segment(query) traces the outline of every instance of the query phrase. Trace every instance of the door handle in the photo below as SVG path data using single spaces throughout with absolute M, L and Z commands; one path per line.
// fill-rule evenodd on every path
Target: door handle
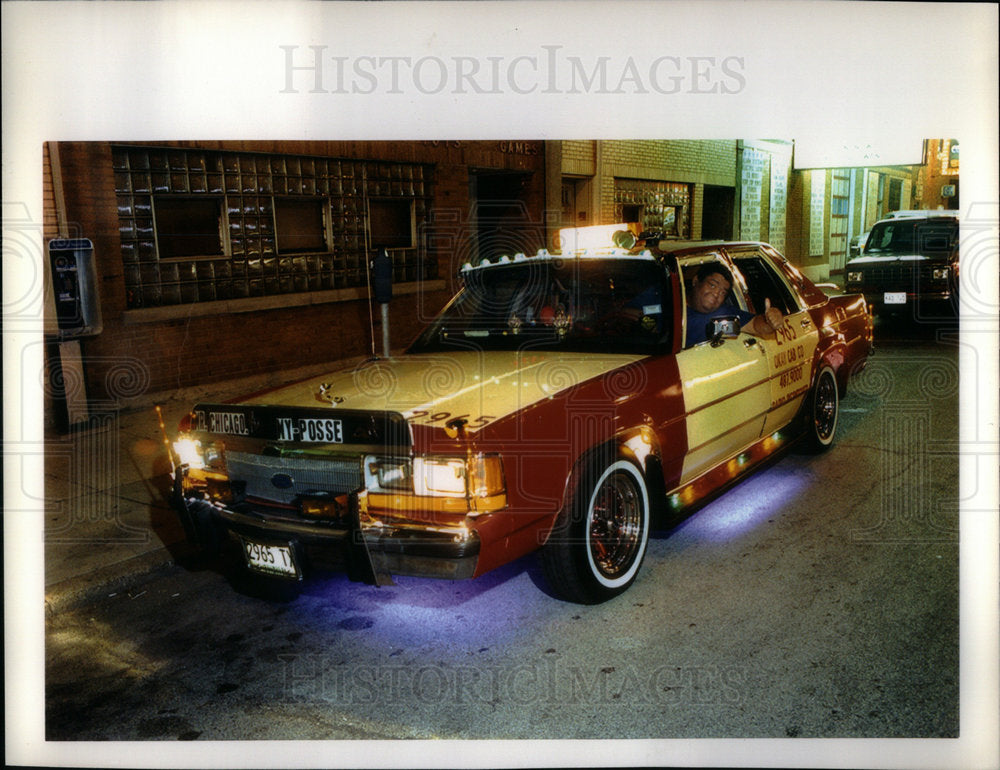
M 747 336 L 743 341 L 744 346 L 748 349 L 752 348 L 753 346 L 757 345 L 757 339 L 751 336 Z
M 800 324 L 802 328 L 806 328 L 810 326 L 810 319 L 806 318 L 802 318 L 804 319 L 801 319 Z

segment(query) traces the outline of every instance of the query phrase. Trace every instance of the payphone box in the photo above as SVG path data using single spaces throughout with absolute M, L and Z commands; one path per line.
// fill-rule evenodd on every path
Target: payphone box
M 93 244 L 89 239 L 54 239 L 49 242 L 48 251 L 54 307 L 55 325 L 53 331 L 60 341 L 96 335 L 102 331 L 102 321 L 99 302 Z

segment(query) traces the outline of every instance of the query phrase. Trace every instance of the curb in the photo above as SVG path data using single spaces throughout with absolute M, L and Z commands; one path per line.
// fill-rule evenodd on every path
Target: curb
M 94 602 L 107 597 L 108 593 L 123 593 L 146 581 L 152 573 L 162 569 L 177 566 L 177 558 L 164 546 L 113 564 L 100 567 L 93 571 L 82 575 L 76 575 L 44 587 L 44 599 L 46 616 L 72 609 L 82 604 Z M 174 547 L 186 547 L 185 543 Z

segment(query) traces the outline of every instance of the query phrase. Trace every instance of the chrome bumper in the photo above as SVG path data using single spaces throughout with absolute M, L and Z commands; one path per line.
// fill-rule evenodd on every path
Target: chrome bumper
M 320 565 L 345 565 L 349 578 L 376 585 L 392 584 L 392 575 L 402 575 L 451 579 L 466 579 L 474 574 L 480 550 L 480 541 L 475 531 L 463 528 L 430 527 L 415 523 L 385 524 L 369 518 L 364 510 L 363 493 L 352 493 L 349 497 L 348 514 L 336 522 L 309 521 L 282 516 L 254 508 L 244 503 L 234 507 L 184 494 L 178 473 L 174 486 L 173 501 L 189 540 L 207 551 L 217 553 L 225 540 L 232 536 L 242 536 L 259 542 L 289 544 L 294 550 L 304 573 L 313 571 Z

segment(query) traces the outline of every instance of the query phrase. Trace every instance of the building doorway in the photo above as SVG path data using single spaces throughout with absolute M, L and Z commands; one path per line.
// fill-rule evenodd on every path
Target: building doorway
M 709 185 L 705 185 L 703 195 L 702 228 L 702 238 L 713 240 L 731 240 L 733 236 L 734 225 L 735 193 L 733 188 Z
M 475 262 L 518 253 L 532 254 L 545 245 L 544 224 L 538 217 L 533 219 L 528 197 L 532 176 L 531 172 L 482 171 L 470 173 L 470 196 L 474 221 L 470 223 L 474 243 L 473 253 Z

